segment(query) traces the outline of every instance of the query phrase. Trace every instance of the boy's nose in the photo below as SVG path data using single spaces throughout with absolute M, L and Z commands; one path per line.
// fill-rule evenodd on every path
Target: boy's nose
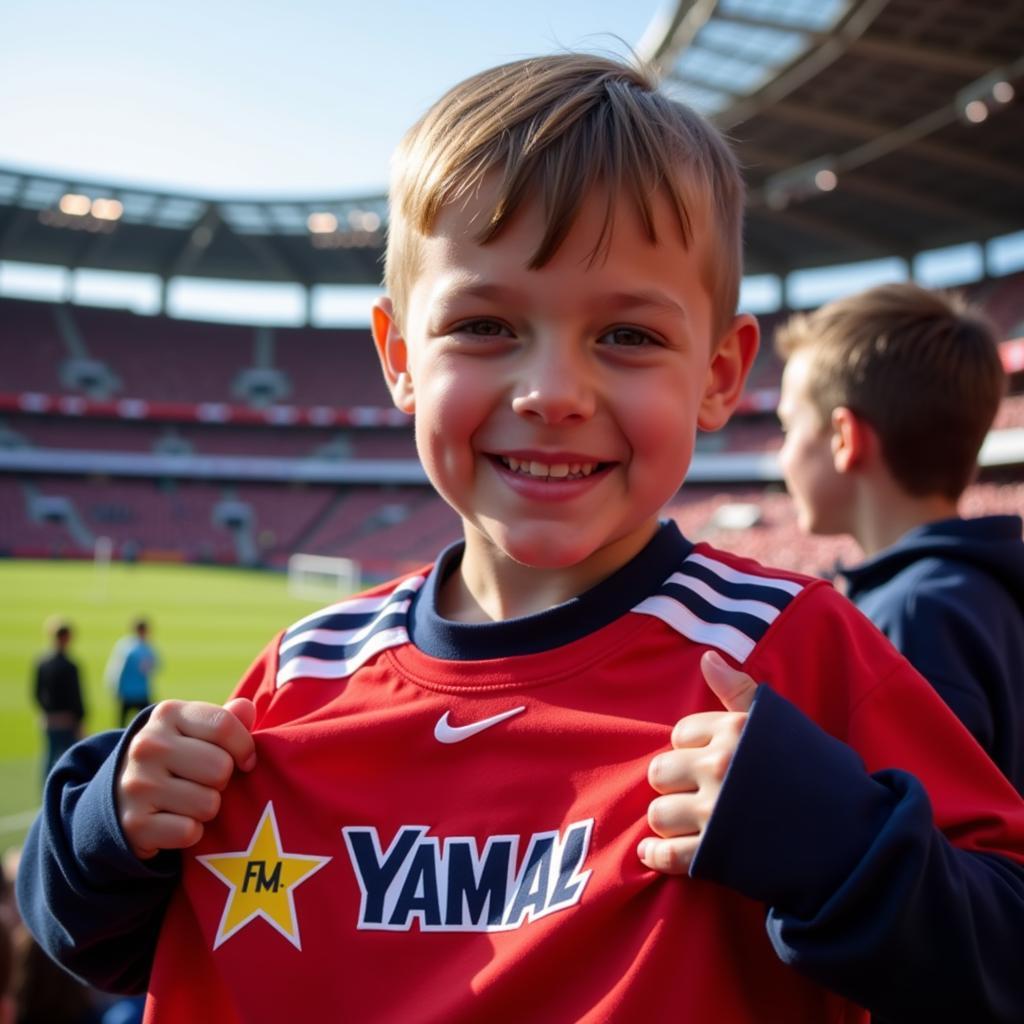
M 595 391 L 585 372 L 572 359 L 558 358 L 546 358 L 535 362 L 521 379 L 512 400 L 513 410 L 520 415 L 537 418 L 546 424 L 555 424 L 570 420 L 587 420 L 594 414 L 596 403 Z

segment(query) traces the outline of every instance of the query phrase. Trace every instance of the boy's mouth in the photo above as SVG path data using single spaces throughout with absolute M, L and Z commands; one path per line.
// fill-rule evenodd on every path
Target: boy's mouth
M 566 480 L 586 478 L 606 464 L 596 462 L 569 462 L 547 463 L 508 456 L 497 456 L 498 461 L 507 469 L 514 473 L 536 479 Z

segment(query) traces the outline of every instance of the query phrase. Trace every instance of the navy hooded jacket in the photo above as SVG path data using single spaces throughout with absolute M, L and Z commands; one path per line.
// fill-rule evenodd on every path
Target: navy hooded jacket
M 1003 515 L 965 519 L 955 518 L 934 522 L 911 530 L 894 545 L 856 567 L 840 569 L 847 582 L 847 595 L 933 685 L 1018 790 L 1024 794 L 1024 546 L 1020 516 Z

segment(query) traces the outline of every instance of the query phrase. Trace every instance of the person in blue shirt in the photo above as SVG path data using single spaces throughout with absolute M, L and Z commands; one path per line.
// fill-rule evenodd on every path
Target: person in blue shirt
M 133 622 L 131 632 L 116 642 L 107 665 L 106 678 L 119 703 L 118 725 L 123 728 L 136 713 L 152 703 L 151 678 L 159 665 L 157 653 L 149 642 L 149 625 L 147 619 L 139 618 Z
M 814 534 L 852 534 L 867 558 L 858 566 L 839 568 L 846 593 L 934 687 L 1019 791 L 1024 792 L 1024 551 L 1021 519 L 1018 515 L 959 516 L 960 497 L 976 474 L 978 454 L 1007 386 L 995 334 L 983 316 L 957 296 L 929 291 L 909 282 L 880 286 L 830 303 L 810 315 L 796 314 L 776 334 L 776 348 L 786 360 L 778 412 L 786 437 L 779 459 L 803 529 Z

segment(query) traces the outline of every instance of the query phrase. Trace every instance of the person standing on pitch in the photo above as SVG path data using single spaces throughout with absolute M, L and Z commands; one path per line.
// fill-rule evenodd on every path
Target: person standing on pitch
M 59 758 L 81 737 L 85 713 L 78 664 L 67 655 L 72 636 L 72 629 L 67 621 L 56 619 L 49 624 L 53 650 L 38 660 L 34 673 L 34 701 L 42 712 L 46 744 L 43 774 L 44 781 Z
M 156 652 L 149 641 L 149 624 L 145 618 L 138 618 L 132 624 L 131 632 L 117 641 L 112 651 L 105 673 L 109 687 L 115 695 L 119 704 L 118 725 L 123 728 L 134 715 L 152 703 L 151 677 L 159 666 L 159 660 Z

